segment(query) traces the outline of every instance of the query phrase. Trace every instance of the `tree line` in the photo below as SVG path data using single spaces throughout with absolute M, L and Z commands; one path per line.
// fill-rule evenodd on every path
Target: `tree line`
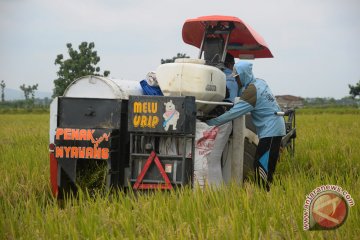
M 34 100 L 35 98 L 35 91 L 37 90 L 38 86 L 38 84 L 33 85 L 29 85 L 27 86 L 24 84 L 20 86 L 20 88 L 23 92 L 24 94 L 25 100 Z M 5 90 L 6 84 L 4 80 L 2 80 L 0 84 L 1 92 L 1 102 L 5 102 Z M 31 95 L 31 99 L 30 97 Z

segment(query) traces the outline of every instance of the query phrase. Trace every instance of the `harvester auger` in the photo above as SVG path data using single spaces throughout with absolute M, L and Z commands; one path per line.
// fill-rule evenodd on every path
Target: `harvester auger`
M 217 106 L 231 107 L 232 103 L 224 102 L 226 91 L 226 77 L 223 71 L 226 52 L 241 59 L 269 58 L 273 57 L 263 38 L 239 18 L 226 16 L 206 16 L 187 20 L 183 26 L 182 35 L 184 42 L 200 49 L 198 59 L 178 59 L 173 63 L 161 64 L 156 71 L 157 82 L 164 96 L 145 95 L 139 82 L 94 76 L 85 76 L 74 81 L 66 90 L 63 96 L 54 99 L 50 108 L 50 174 L 53 194 L 60 198 L 69 191 L 76 192 L 80 181 L 90 181 L 83 176 L 99 170 L 104 174 L 99 179 L 105 179 L 103 185 L 107 188 L 160 189 L 168 189 L 194 184 L 194 167 L 198 157 L 195 151 L 205 143 L 196 142 L 198 123 L 213 116 L 209 113 Z M 234 120 L 232 124 L 232 132 L 227 142 L 218 166 L 224 182 L 227 183 L 233 179 L 241 183 L 252 171 L 256 147 L 258 143 L 256 131 L 251 121 L 251 114 Z M 295 124 L 295 112 L 285 113 L 289 115 L 286 127 L 288 133 L 283 140 L 283 145 L 294 152 Z M 216 135 L 210 132 L 207 136 L 212 142 Z

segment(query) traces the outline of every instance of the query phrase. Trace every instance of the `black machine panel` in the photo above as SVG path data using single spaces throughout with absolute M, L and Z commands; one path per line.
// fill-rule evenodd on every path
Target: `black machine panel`
M 196 106 L 194 97 L 175 97 L 153 96 L 130 96 L 128 108 L 128 128 L 130 135 L 130 182 L 135 190 L 142 189 L 152 189 L 156 188 L 165 189 L 169 189 L 169 184 L 174 187 L 181 186 L 192 183 L 194 147 L 194 141 L 196 126 Z M 159 146 L 161 141 L 166 141 L 169 137 L 174 138 L 175 144 L 181 142 L 191 142 L 189 149 L 184 147 L 183 152 L 174 154 L 164 151 L 162 155 Z M 190 155 L 186 155 L 187 151 L 189 151 Z
M 159 156 L 160 161 L 163 168 L 165 172 L 168 176 L 172 184 L 180 184 L 184 185 L 190 183 L 192 176 L 192 159 L 190 158 L 183 159 L 180 157 L 174 158 L 163 156 Z M 141 156 L 137 156 L 133 158 L 132 166 L 131 178 L 131 182 L 135 182 L 136 177 L 140 174 L 143 168 L 147 161 L 147 157 Z M 151 164 L 143 179 L 143 182 L 163 182 L 163 178 L 159 170 L 155 164 Z M 185 170 L 184 175 L 182 174 Z M 182 165 L 185 164 L 185 166 Z
M 60 168 L 58 184 L 60 189 L 66 189 L 79 183 L 79 179 L 81 175 L 95 173 L 98 166 L 103 166 L 107 178 L 106 187 L 119 187 L 124 186 L 124 169 L 129 166 L 129 135 L 127 129 L 127 108 L 128 104 L 127 100 L 113 99 L 75 98 L 60 97 L 58 101 L 58 126 L 55 133 L 55 156 Z
M 55 156 L 59 164 L 68 175 L 71 180 L 75 182 L 76 178 L 75 174 L 76 170 L 76 161 L 79 159 L 87 159 L 88 161 L 99 160 L 107 161 L 119 157 L 119 130 L 103 129 L 86 129 L 64 128 L 56 128 L 55 141 Z
M 82 98 L 68 98 L 63 97 L 59 98 L 58 119 L 58 127 L 66 127 L 97 128 L 106 128 L 119 129 L 121 122 L 121 114 L 127 114 L 127 101 L 116 99 L 104 99 Z
M 195 97 L 174 97 L 152 96 L 130 96 L 128 110 L 129 110 L 128 125 L 129 132 L 161 133 L 162 134 L 195 134 L 196 112 Z

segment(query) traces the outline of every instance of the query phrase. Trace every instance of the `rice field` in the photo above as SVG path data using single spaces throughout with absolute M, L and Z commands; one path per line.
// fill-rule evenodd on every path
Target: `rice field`
M 297 117 L 297 126 L 296 153 L 293 159 L 284 152 L 277 167 L 274 184 L 270 192 L 265 192 L 251 183 L 247 183 L 241 188 L 235 183 L 216 189 L 208 188 L 204 190 L 184 188 L 177 191 L 138 195 L 120 192 L 109 194 L 97 194 L 90 198 L 86 192 L 81 192 L 77 199 L 69 199 L 61 205 L 51 195 L 49 180 L 48 135 L 48 114 L 0 114 L 0 239 L 360 239 L 360 110 L 355 109 L 335 110 L 311 110 L 305 109 L 299 111 Z M 307 194 L 317 187 L 325 184 L 336 184 L 347 190 L 351 195 L 355 202 L 344 225 L 333 231 L 303 231 L 303 206 Z

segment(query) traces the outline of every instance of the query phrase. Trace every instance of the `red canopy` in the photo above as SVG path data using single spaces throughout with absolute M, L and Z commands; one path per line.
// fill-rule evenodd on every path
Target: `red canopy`
M 247 55 L 251 56 L 251 55 L 255 58 L 272 58 L 273 56 L 263 38 L 248 25 L 238 18 L 237 17 L 213 15 L 214 16 L 205 16 L 186 20 L 183 26 L 182 33 L 183 41 L 188 44 L 192 45 L 199 48 L 201 47 L 202 40 L 206 24 L 216 25 L 218 21 L 225 22 L 233 22 L 235 28 L 231 31 L 228 47 L 228 52 L 232 54 L 235 57 L 239 57 L 239 55 Z

